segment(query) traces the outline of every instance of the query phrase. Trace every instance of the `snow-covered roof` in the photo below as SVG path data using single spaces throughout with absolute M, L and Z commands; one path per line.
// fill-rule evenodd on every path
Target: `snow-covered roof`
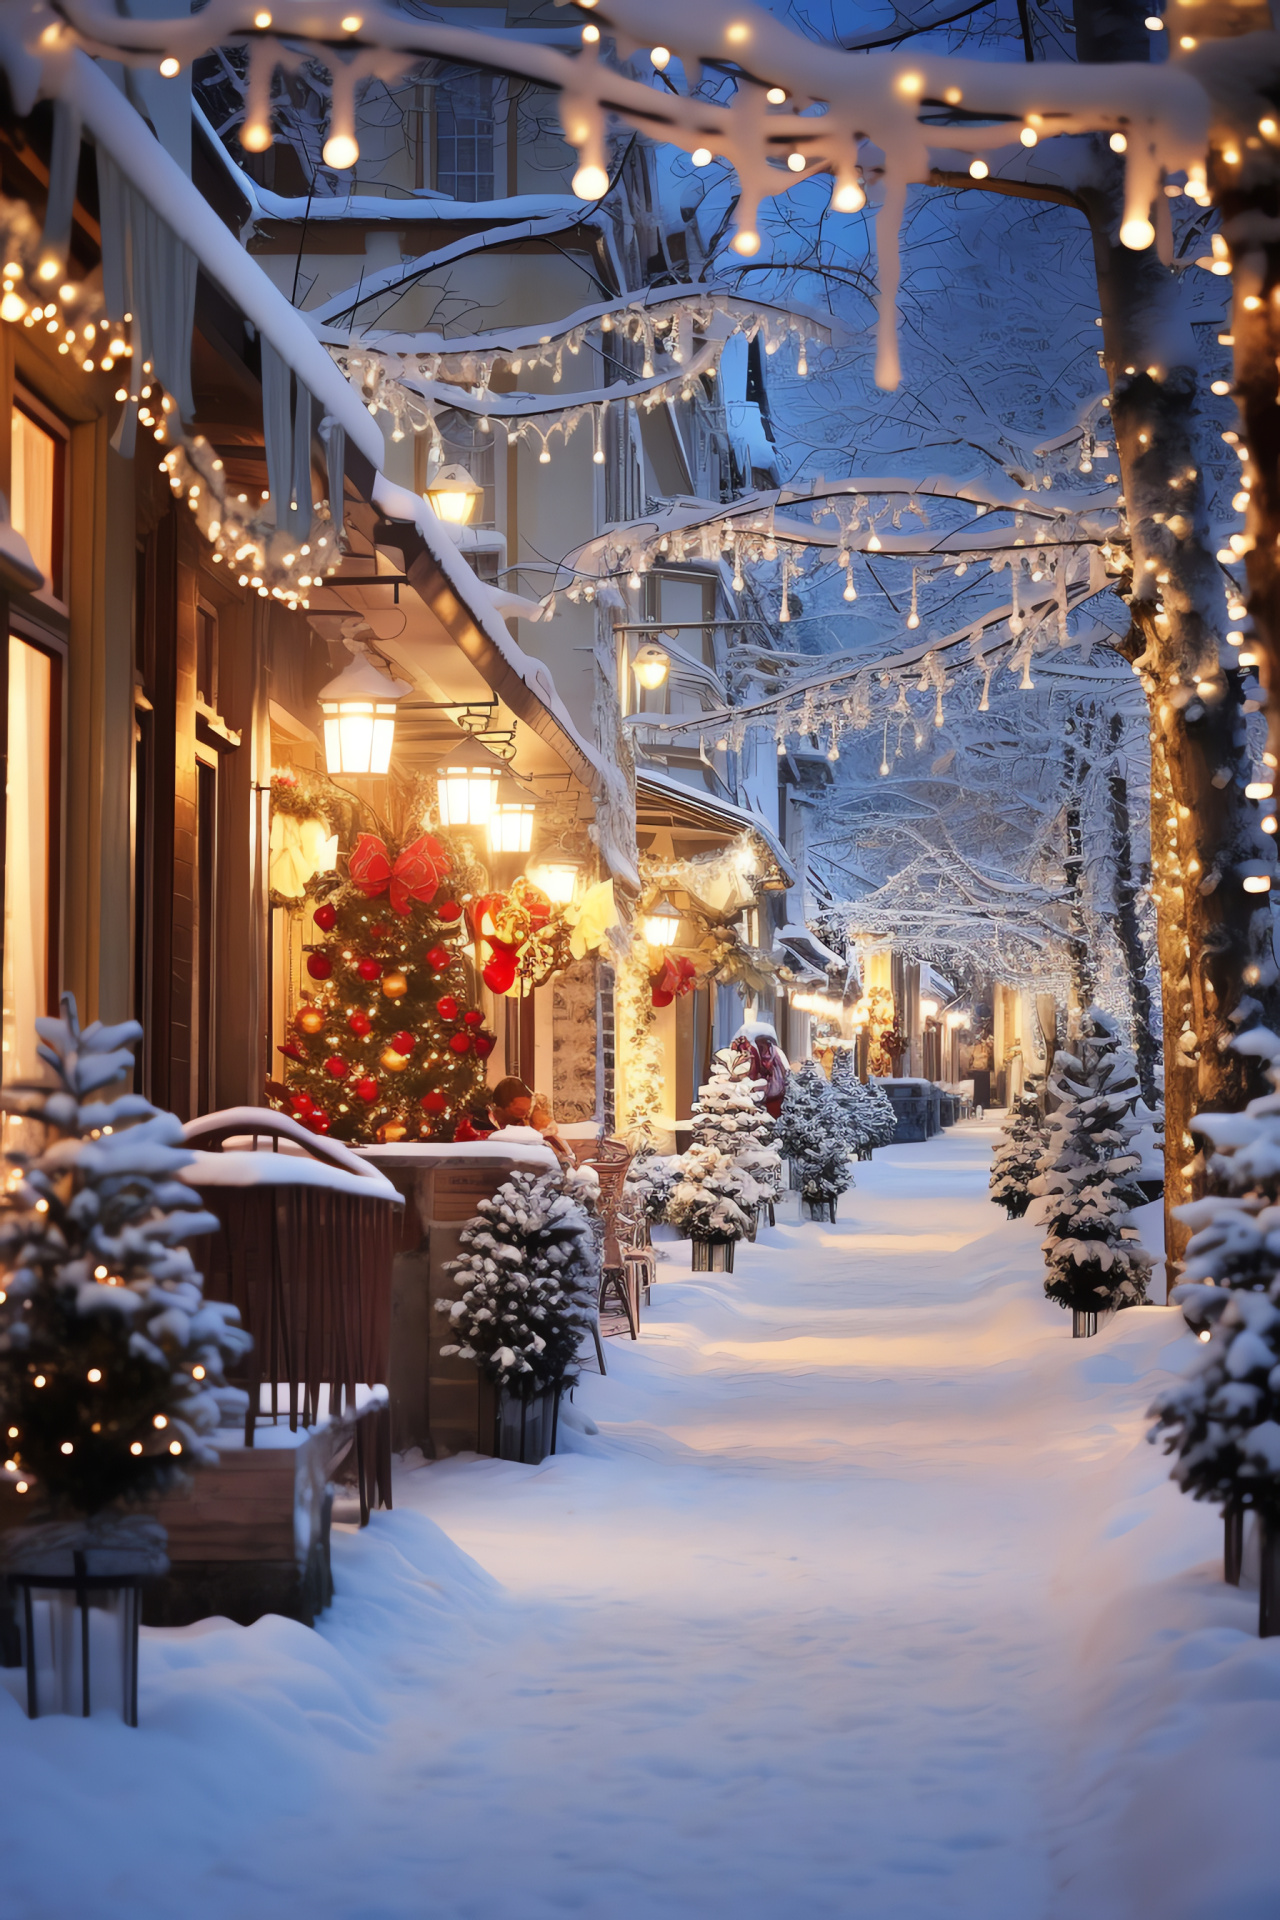
M 734 834 L 749 831 L 758 835 L 768 848 L 789 886 L 795 886 L 799 877 L 795 865 L 773 828 L 761 817 L 751 810 L 694 788 L 677 779 L 645 767 L 637 771 L 636 782 L 638 797 L 647 789 L 656 797 L 668 802 L 678 802 L 685 806 L 716 817 Z
M 84 126 L 139 193 L 194 254 L 201 266 L 277 351 L 372 466 L 380 468 L 385 454 L 381 431 L 303 318 L 241 245 L 105 72 L 84 54 L 75 50 L 44 61 L 38 92 L 63 99 L 78 113 Z M 17 102 L 19 111 L 28 111 L 32 103 Z

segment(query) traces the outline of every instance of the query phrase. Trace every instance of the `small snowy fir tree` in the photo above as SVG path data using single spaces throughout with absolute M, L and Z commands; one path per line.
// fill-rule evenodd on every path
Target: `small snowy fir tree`
M 872 1146 L 883 1146 L 891 1144 L 896 1135 L 897 1119 L 893 1103 L 878 1080 L 873 1078 L 867 1083 L 868 1107 L 867 1123 L 872 1129 Z
M 465 1252 L 445 1269 L 460 1288 L 458 1297 L 437 1299 L 436 1310 L 449 1316 L 455 1339 L 440 1351 L 472 1362 L 497 1385 L 519 1398 L 530 1398 L 542 1388 L 570 1385 L 576 1379 L 578 1346 L 594 1315 L 598 1270 L 595 1236 L 584 1208 L 564 1190 L 564 1176 L 557 1170 L 540 1174 L 515 1172 L 492 1197 L 478 1203 L 478 1214 L 460 1234 Z
M 862 1083 L 857 1074 L 854 1050 L 850 1047 L 839 1047 L 834 1052 L 830 1083 L 831 1091 L 844 1117 L 847 1134 L 852 1150 L 859 1158 L 869 1158 L 874 1145 L 877 1128 L 871 1091 Z
M 765 1081 L 752 1080 L 747 1059 L 726 1053 L 714 1062 L 711 1079 L 699 1089 L 699 1099 L 693 1108 L 693 1146 L 713 1146 L 727 1155 L 765 1191 L 776 1194 L 782 1162 L 772 1143 L 777 1128 L 763 1105 Z
M 1092 1313 L 1143 1303 L 1151 1262 L 1129 1220 L 1130 1210 L 1146 1201 L 1134 1178 L 1140 1158 L 1128 1148 L 1133 1129 L 1132 1109 L 1140 1091 L 1133 1055 L 1123 1048 L 1115 1021 L 1095 1005 L 1083 1017 L 1076 1053 L 1057 1052 L 1047 1090 L 1059 1104 L 1047 1122 L 1048 1142 L 1033 1190 L 1038 1196 L 1036 1219 L 1050 1229 L 1043 1246 L 1047 1264 L 1046 1295 L 1068 1310 Z
M 803 1199 L 812 1205 L 831 1202 L 854 1183 L 845 1117 L 820 1067 L 811 1060 L 791 1074 L 778 1126 L 777 1146 L 795 1167 Z
M 1037 1177 L 1047 1144 L 1047 1137 L 1040 1113 L 1037 1094 L 1024 1091 L 1003 1127 L 1001 1140 L 995 1150 L 989 1184 L 989 1197 L 993 1203 L 1004 1207 L 1009 1218 L 1019 1218 L 1027 1212 L 1032 1198 L 1032 1184 Z
M 1150 1411 L 1156 1422 L 1150 1438 L 1162 1438 L 1174 1459 L 1172 1478 L 1196 1498 L 1259 1514 L 1272 1541 L 1280 1531 L 1280 1259 L 1275 1240 L 1280 1189 L 1280 1100 L 1273 1094 L 1251 1102 L 1243 1113 L 1201 1115 L 1193 1125 L 1217 1146 L 1207 1168 L 1214 1185 L 1228 1190 L 1178 1207 L 1176 1216 L 1194 1229 L 1185 1264 L 1186 1279 L 1171 1294 L 1204 1346 L 1188 1376 L 1160 1394 Z M 1233 1044 L 1238 1051 L 1267 1060 L 1269 1077 L 1280 1094 L 1280 1038 L 1265 1029 L 1252 1029 Z
M 680 1175 L 667 1201 L 667 1219 L 688 1238 L 736 1240 L 749 1233 L 758 1201 L 766 1196 L 765 1190 L 727 1154 L 712 1146 L 692 1146 L 679 1160 Z
M 183 1242 L 219 1225 L 177 1173 L 194 1160 L 178 1120 L 134 1093 L 103 1101 L 100 1094 L 129 1071 L 142 1030 L 135 1022 L 81 1029 L 73 996 L 63 995 L 63 1018 L 37 1020 L 41 1055 L 58 1087 L 6 1088 L 1 1104 L 47 1132 L 43 1152 L 6 1155 L 11 1170 L 0 1204 L 0 1412 L 8 1435 L 4 1478 L 50 1520 L 88 1520 L 169 1490 L 194 1466 L 218 1461 L 208 1436 L 229 1416 L 242 1417 L 248 1398 L 223 1380 L 224 1359 L 249 1350 L 235 1306 L 203 1300 L 201 1279 Z
M 680 1178 L 681 1163 L 680 1156 L 663 1156 L 648 1148 L 637 1153 L 628 1170 L 625 1186 L 629 1205 L 650 1223 L 666 1222 L 669 1197 Z

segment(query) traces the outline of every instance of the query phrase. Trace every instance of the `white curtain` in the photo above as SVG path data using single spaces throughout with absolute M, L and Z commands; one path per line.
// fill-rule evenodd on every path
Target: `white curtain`
M 52 663 L 42 652 L 12 635 L 9 641 L 9 691 L 2 1044 L 4 1082 L 47 1079 L 36 1053 L 35 1017 L 48 1012 Z M 27 1144 L 21 1137 L 24 1124 L 4 1119 L 4 1143 L 11 1148 Z
M 56 447 L 53 435 L 41 427 L 16 406 L 12 412 L 10 521 L 26 541 L 35 562 L 45 576 L 46 584 L 51 584 L 53 556 L 53 521 Z

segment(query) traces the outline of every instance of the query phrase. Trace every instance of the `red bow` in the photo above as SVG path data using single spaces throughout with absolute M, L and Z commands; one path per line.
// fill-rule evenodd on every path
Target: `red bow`
M 658 974 L 651 977 L 652 1005 L 658 1008 L 670 1005 L 676 997 L 685 995 L 693 988 L 698 977 L 698 970 L 695 963 L 684 955 L 674 959 L 669 955 L 664 957 L 663 964 Z
M 402 850 L 392 866 L 385 842 L 376 834 L 360 833 L 348 860 L 350 877 L 367 899 L 374 899 L 390 888 L 390 906 L 400 917 L 408 917 L 413 901 L 429 904 L 452 863 L 449 855 L 435 838 L 425 834 Z

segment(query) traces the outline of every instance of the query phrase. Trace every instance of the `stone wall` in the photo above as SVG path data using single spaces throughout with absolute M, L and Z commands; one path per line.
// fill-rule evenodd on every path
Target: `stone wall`
M 553 982 L 553 1080 L 552 1095 L 556 1120 L 562 1123 L 590 1120 L 597 1114 L 597 997 L 596 964 L 592 957 L 573 963 Z

